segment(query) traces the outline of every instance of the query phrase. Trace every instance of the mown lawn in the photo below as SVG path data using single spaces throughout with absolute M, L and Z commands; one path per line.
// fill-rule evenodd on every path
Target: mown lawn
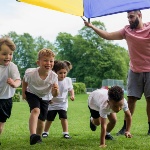
M 1 143 L 0 150 L 67 150 L 96 150 L 100 149 L 99 147 L 99 143 L 100 127 L 98 127 L 96 131 L 92 132 L 89 127 L 89 118 L 90 114 L 87 105 L 87 99 L 88 95 L 84 94 L 76 95 L 76 99 L 73 103 L 70 99 L 69 104 L 68 112 L 69 132 L 73 139 L 67 140 L 62 138 L 62 130 L 60 122 L 57 116 L 50 130 L 49 138 L 43 139 L 43 143 L 30 146 L 29 141 L 29 131 L 28 126 L 29 112 L 29 108 L 26 102 L 15 102 L 13 106 L 12 115 L 10 119 L 6 123 L 4 131 L 0 139 Z M 116 134 L 121 127 L 123 122 L 123 110 L 117 114 L 118 118 L 118 121 L 112 133 L 115 139 L 114 141 L 106 141 L 108 150 L 150 150 L 150 136 L 147 135 L 148 126 L 146 113 L 145 109 L 146 105 L 144 97 L 142 100 L 138 101 L 135 113 L 133 117 L 133 122 L 131 132 L 134 138 L 128 139 L 123 136 L 116 136 Z

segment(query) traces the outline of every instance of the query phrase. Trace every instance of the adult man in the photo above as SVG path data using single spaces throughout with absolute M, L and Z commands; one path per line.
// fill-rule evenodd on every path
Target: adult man
M 150 48 L 150 23 L 143 23 L 142 20 L 142 15 L 140 10 L 135 10 L 127 13 L 128 20 L 130 25 L 127 25 L 122 29 L 118 31 L 109 33 L 100 29 L 96 28 L 95 26 L 90 23 L 86 21 L 84 21 L 85 25 L 91 28 L 101 37 L 108 40 L 120 40 L 125 39 L 127 42 L 129 52 L 130 62 L 130 68 L 128 74 L 128 81 L 127 85 L 128 95 L 128 104 L 131 114 L 133 115 L 135 109 L 136 103 L 136 101 L 140 99 L 143 93 L 144 93 L 146 99 L 147 105 L 146 109 L 148 118 L 149 129 L 148 130 L 148 135 L 150 135 L 150 83 L 150 52 L 149 54 Z M 124 119 L 124 124 L 122 128 L 118 133 L 118 135 L 120 134 L 124 134 L 124 133 L 126 126 L 126 122 Z

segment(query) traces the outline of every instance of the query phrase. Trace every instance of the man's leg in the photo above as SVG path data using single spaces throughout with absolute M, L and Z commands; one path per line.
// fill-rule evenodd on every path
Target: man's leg
M 150 135 L 150 97 L 149 97 L 147 98 L 146 99 L 147 104 L 146 111 L 147 111 L 148 123 L 149 126 L 148 129 L 149 127 L 148 131 L 148 135 Z
M 133 115 L 135 110 L 137 98 L 135 97 L 129 96 L 128 99 L 128 106 L 131 113 L 131 115 Z M 119 132 L 118 131 L 117 135 L 124 135 L 124 134 L 126 130 L 126 120 L 124 117 L 124 122 L 123 126 Z

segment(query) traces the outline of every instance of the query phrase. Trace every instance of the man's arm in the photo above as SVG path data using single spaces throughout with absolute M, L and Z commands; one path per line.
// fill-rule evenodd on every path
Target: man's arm
M 93 24 L 86 21 L 84 21 L 85 25 L 86 26 L 91 28 L 101 37 L 108 40 L 122 40 L 123 38 L 123 37 L 119 31 L 114 32 L 110 32 L 110 33 L 101 29 L 98 28 L 93 25 Z
M 125 135 L 127 138 L 131 138 L 132 136 L 130 132 L 131 125 L 132 121 L 132 117 L 130 111 L 128 110 L 123 113 L 125 113 L 126 123 L 126 130 Z

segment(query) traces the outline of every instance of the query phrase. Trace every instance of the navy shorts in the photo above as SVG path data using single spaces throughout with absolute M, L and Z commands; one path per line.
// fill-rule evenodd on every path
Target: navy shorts
M 47 116 L 48 107 L 49 101 L 47 100 L 42 100 L 42 98 L 40 98 L 34 94 L 31 93 L 26 91 L 25 93 L 26 95 L 27 101 L 29 105 L 30 109 L 30 113 L 34 108 L 39 108 L 40 109 L 40 113 L 38 118 L 43 121 L 45 121 Z
M 91 117 L 94 117 L 92 118 L 96 119 L 100 117 L 100 115 L 98 111 L 91 109 L 88 105 L 89 111 L 90 109 Z
M 55 118 L 58 112 L 59 115 L 59 119 L 64 118 L 62 119 L 67 119 L 67 111 L 63 110 L 49 110 L 47 116 L 47 120 L 50 121 L 54 121 Z
M 0 99 L 0 122 L 4 122 L 2 123 L 6 122 L 7 119 L 11 116 L 11 112 L 13 103 L 12 102 L 12 98 L 8 98 L 10 99 Z

